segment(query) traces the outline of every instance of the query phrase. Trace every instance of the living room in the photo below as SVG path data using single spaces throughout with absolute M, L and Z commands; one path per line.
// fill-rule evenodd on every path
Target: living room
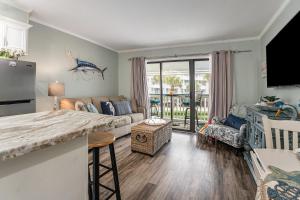
M 299 17 L 300 4 L 299 0 L 211 1 L 205 0 L 185 2 L 181 1 L 131 1 L 127 2 L 101 1 L 67 1 L 1 0 L 0 5 L 1 72 L 0 89 L 0 163 L 0 194 L 6 199 L 100 199 L 109 197 L 117 199 L 274 199 L 298 199 L 300 190 L 299 175 L 300 163 L 296 156 L 300 146 L 298 115 L 300 108 L 299 89 L 295 70 L 287 66 L 275 72 L 269 69 L 281 62 L 279 55 L 297 57 L 292 50 L 300 41 L 292 37 L 300 33 L 291 27 Z M 278 54 L 271 46 L 288 29 L 293 42 L 283 41 L 281 45 L 290 49 Z M 272 171 L 282 176 L 282 171 L 289 173 L 289 179 L 271 180 Z M 281 180 L 292 194 L 288 197 L 275 188 L 282 186 Z M 24 69 L 17 72 L 8 72 L 20 66 Z M 94 162 L 99 162 L 100 169 L 95 167 Z M 267 128 L 272 130 L 269 136 Z

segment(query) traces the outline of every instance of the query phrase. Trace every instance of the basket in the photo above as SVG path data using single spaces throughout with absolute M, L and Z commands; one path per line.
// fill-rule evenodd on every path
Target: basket
M 153 156 L 162 146 L 170 141 L 172 136 L 172 125 L 171 121 L 167 121 L 167 123 L 162 125 L 155 126 L 142 123 L 132 127 L 131 130 L 131 147 L 132 151 L 134 151 L 144 153 Z

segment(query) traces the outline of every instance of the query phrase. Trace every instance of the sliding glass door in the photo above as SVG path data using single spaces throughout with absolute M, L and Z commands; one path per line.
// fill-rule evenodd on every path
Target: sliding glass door
M 162 92 L 161 81 L 161 64 L 159 63 L 154 63 L 150 64 L 148 63 L 146 68 L 147 72 L 147 78 L 148 90 L 150 102 L 150 116 L 153 117 L 157 117 L 162 118 L 163 116 L 162 112 L 161 96 Z
M 199 61 L 195 61 L 194 63 L 195 67 L 195 71 L 194 75 L 195 79 L 195 110 L 197 118 L 196 120 L 197 120 L 198 125 L 208 120 L 208 107 L 209 87 L 210 81 L 211 69 L 209 60 L 203 60 Z
M 190 112 L 188 111 L 190 107 L 190 83 L 189 62 L 187 61 L 179 61 L 175 62 L 162 62 L 162 80 L 163 96 L 162 94 L 163 102 L 163 117 L 169 119 L 173 120 L 173 127 L 178 129 L 189 130 L 189 125 L 186 120 L 190 120 Z
M 208 59 L 202 59 L 196 60 L 192 59 L 190 60 L 185 60 L 150 62 L 147 63 L 147 76 L 150 100 L 150 112 L 152 117 L 158 117 L 172 120 L 174 129 L 176 129 L 195 132 L 195 126 L 200 126 L 207 121 L 207 105 L 205 100 L 208 95 L 208 86 L 209 74 L 209 66 Z

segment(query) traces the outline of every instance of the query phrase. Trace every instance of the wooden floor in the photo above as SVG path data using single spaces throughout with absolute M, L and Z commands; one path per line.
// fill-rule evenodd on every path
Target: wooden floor
M 132 153 L 130 147 L 130 137 L 128 136 L 117 140 L 115 144 L 121 191 L 122 200 L 144 200 L 149 199 L 162 200 L 166 199 L 175 200 L 199 199 L 200 200 L 220 199 L 241 200 L 254 199 L 256 187 L 245 162 L 242 157 L 242 155 L 236 156 L 230 147 L 219 142 L 216 149 L 213 143 L 198 144 L 197 140 L 197 136 L 184 133 L 173 133 L 173 137 L 170 143 L 166 144 L 154 157 L 152 157 L 138 153 Z M 113 187 L 113 180 L 109 174 L 99 180 L 103 183 Z M 109 159 L 108 154 L 102 152 L 101 157 L 102 162 L 108 163 Z M 101 197 L 107 196 L 108 192 L 101 188 Z

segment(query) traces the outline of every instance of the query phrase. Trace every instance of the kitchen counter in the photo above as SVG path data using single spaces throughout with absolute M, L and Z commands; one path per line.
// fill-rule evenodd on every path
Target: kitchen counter
M 103 115 L 85 112 L 61 110 L 53 112 L 45 112 L 4 117 L 0 117 L 0 189 L 1 199 L 18 200 L 50 200 L 54 199 L 75 200 L 88 200 L 88 194 L 88 134 L 100 130 L 108 130 L 114 127 L 113 119 Z
M 53 112 L 45 112 L 29 114 L 4 117 L 0 118 L 0 160 L 4 160 L 22 155 L 51 146 L 69 141 L 78 137 L 86 135 L 97 130 L 102 130 L 111 128 L 112 124 L 111 120 L 109 118 L 105 119 L 102 115 L 85 112 L 79 112 L 63 110 Z

